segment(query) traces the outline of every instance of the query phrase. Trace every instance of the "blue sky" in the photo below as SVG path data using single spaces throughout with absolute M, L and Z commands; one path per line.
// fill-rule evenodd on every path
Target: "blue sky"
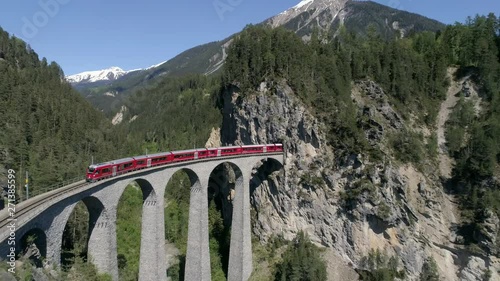
M 9 33 L 25 39 L 40 56 L 59 63 L 67 75 L 89 70 L 94 70 L 117 66 L 127 70 L 146 67 L 170 59 L 181 52 L 197 45 L 223 39 L 241 30 L 247 24 L 260 22 L 297 4 L 301 0 L 183 0 L 179 1 L 163 0 L 145 0 L 141 1 L 121 0 L 12 0 L 2 1 L 0 13 L 0 26 Z M 416 13 L 448 23 L 463 22 L 468 15 L 493 13 L 500 14 L 500 0 L 377 0 L 379 3 Z M 220 10 L 215 9 L 217 3 Z

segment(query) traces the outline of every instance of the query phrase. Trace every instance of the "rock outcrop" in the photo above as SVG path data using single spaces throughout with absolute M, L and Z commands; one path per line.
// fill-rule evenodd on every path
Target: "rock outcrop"
M 216 128 L 212 128 L 212 130 L 210 136 L 205 145 L 206 148 L 211 148 L 220 147 L 221 145 L 220 138 L 220 128 L 214 129 Z
M 359 266 L 362 259 L 373 249 L 383 250 L 390 256 L 398 256 L 402 268 L 407 272 L 409 280 L 418 280 L 424 264 L 431 257 L 437 262 L 439 273 L 443 280 L 476 280 L 480 271 L 487 270 L 496 271 L 488 257 L 481 257 L 459 254 L 466 252 L 461 245 L 457 245 L 455 229 L 458 213 L 452 199 L 443 192 L 439 176 L 433 173 L 423 174 L 410 165 L 397 164 L 389 155 L 381 161 L 372 162 L 367 155 L 349 155 L 328 145 L 325 126 L 314 117 L 286 83 L 261 84 L 259 90 L 252 93 L 243 93 L 235 86 L 224 93 L 222 104 L 223 124 L 221 132 L 222 144 L 255 144 L 281 142 L 286 147 L 284 170 L 263 177 L 256 169 L 256 188 L 252 189 L 251 202 L 256 214 L 252 217 L 253 231 L 262 241 L 266 241 L 273 235 L 279 235 L 291 240 L 300 229 L 306 232 L 314 243 L 329 248 L 332 254 L 342 258 L 331 261 L 329 268 L 337 268 L 340 262 L 348 277 Z M 373 82 L 365 81 L 354 84 L 353 97 L 361 114 L 367 114 L 374 123 L 366 128 L 365 134 L 369 142 L 385 150 L 383 140 L 387 131 L 400 130 L 406 126 L 399 114 L 391 107 L 383 90 Z M 496 225 L 492 219 L 490 226 Z M 489 242 L 493 237 L 486 237 Z

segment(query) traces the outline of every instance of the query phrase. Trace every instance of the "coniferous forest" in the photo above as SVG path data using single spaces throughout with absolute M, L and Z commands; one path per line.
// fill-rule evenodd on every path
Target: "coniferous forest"
M 56 63 L 42 59 L 25 43 L 0 29 L 0 169 L 14 168 L 21 173 L 29 171 L 33 192 L 61 181 L 81 176 L 93 156 L 96 162 L 149 152 L 164 151 L 204 146 L 212 128 L 221 127 L 220 96 L 229 86 L 237 86 L 243 95 L 253 93 L 263 81 L 289 84 L 316 117 L 326 124 L 329 145 L 345 153 L 366 153 L 375 159 L 382 158 L 381 153 L 368 144 L 363 134 L 361 116 L 357 115 L 351 96 L 353 81 L 370 80 L 377 82 L 389 94 L 391 103 L 406 120 L 412 118 L 419 124 L 430 127 L 435 125 L 440 104 L 444 99 L 449 82 L 446 77 L 448 66 L 459 68 L 457 75 L 471 75 L 475 83 L 480 86 L 486 108 L 477 116 L 467 103 L 461 103 L 451 115 L 446 134 L 450 154 L 457 162 L 449 185 L 461 199 L 461 211 L 465 218 L 466 242 L 475 245 L 475 235 L 488 212 L 492 211 L 500 215 L 500 187 L 490 179 L 500 176 L 500 19 L 491 14 L 468 19 L 437 32 L 419 32 L 408 37 L 387 39 L 369 25 L 365 35 L 360 36 L 341 28 L 337 32 L 316 30 L 307 42 L 292 32 L 281 28 L 273 29 L 261 26 L 249 26 L 238 35 L 231 45 L 223 71 L 215 76 L 188 76 L 162 79 L 156 86 L 136 91 L 126 102 L 130 117 L 136 116 L 133 122 L 127 122 L 114 126 L 64 81 L 64 73 Z M 132 186 L 123 196 L 124 203 L 119 211 L 118 237 L 121 275 L 134 280 L 138 272 L 137 254 L 140 240 L 140 219 L 119 219 L 129 213 L 140 215 L 140 193 Z M 315 267 L 293 272 L 292 268 L 303 268 L 302 260 L 318 259 L 318 252 L 301 232 L 293 243 L 279 242 L 270 244 L 285 249 L 282 260 L 273 264 L 274 280 L 326 280 L 324 265 L 319 259 Z M 186 226 L 189 197 L 184 194 L 185 188 L 168 188 L 166 198 L 166 237 L 185 255 L 187 232 L 180 226 Z M 391 142 L 395 158 L 402 162 L 411 162 L 417 166 L 429 160 L 437 161 L 436 149 L 428 149 L 429 144 L 416 135 L 404 131 Z M 213 205 L 210 210 L 212 273 L 214 280 L 225 280 L 227 254 L 227 234 L 218 210 Z M 362 280 L 393 280 L 404 273 L 388 269 L 380 277 L 364 272 Z M 81 229 L 86 211 L 82 209 L 70 226 L 77 233 L 85 233 Z M 79 251 L 73 256 L 84 256 L 84 246 L 75 244 L 86 243 L 74 237 L 67 243 Z M 182 280 L 183 262 L 168 270 L 174 280 Z M 170 184 L 189 188 L 185 175 L 177 175 Z M 96 278 L 95 269 L 86 269 L 87 278 Z M 73 265 L 82 267 L 80 260 L 74 259 Z
M 20 174 L 29 171 L 34 193 L 38 187 L 49 186 L 56 182 L 82 176 L 82 172 L 91 160 L 91 156 L 95 156 L 97 161 L 128 154 L 125 133 L 113 128 L 107 120 L 81 97 L 69 84 L 63 82 L 64 74 L 61 68 L 54 62 L 50 63 L 44 58 L 40 60 L 36 52 L 23 42 L 0 29 L 0 109 L 2 118 L 0 120 L 0 161 L 3 167 L 16 169 Z

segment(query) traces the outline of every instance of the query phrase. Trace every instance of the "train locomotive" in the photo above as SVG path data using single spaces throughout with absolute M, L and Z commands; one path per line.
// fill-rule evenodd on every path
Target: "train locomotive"
M 266 144 L 264 145 L 256 145 L 234 146 L 215 148 L 196 149 L 168 152 L 156 153 L 155 154 L 124 158 L 102 163 L 90 165 L 87 169 L 86 174 L 86 182 L 93 182 L 137 170 L 169 164 L 178 162 L 199 160 L 207 158 L 221 157 L 238 155 L 253 154 L 263 154 L 268 153 L 283 152 L 283 144 Z

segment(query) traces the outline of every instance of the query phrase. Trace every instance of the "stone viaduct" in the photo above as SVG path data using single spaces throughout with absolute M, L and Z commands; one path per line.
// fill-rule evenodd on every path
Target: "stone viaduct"
M 41 240 L 40 252 L 50 264 L 60 265 L 63 233 L 69 217 L 77 203 L 81 201 L 87 206 L 89 213 L 88 259 L 96 265 L 99 271 L 109 273 L 114 280 L 118 280 L 117 246 L 116 237 L 116 214 L 119 200 L 127 185 L 134 181 L 140 186 L 143 196 L 139 275 L 139 280 L 155 281 L 166 279 L 165 227 L 164 222 L 164 196 L 167 183 L 174 173 L 180 170 L 187 172 L 191 182 L 187 253 L 186 254 L 185 280 L 211 280 L 208 223 L 208 184 L 212 173 L 220 164 L 229 163 L 236 172 L 235 193 L 233 204 L 232 226 L 228 274 L 228 280 L 247 280 L 252 273 L 252 256 L 250 210 L 250 181 L 256 166 L 264 161 L 275 161 L 280 168 L 283 164 L 283 156 L 281 152 L 256 155 L 240 155 L 233 157 L 219 157 L 178 163 L 136 171 L 93 183 L 78 182 L 38 196 L 16 205 L 16 223 L 15 239 L 18 252 L 22 237 L 35 231 Z M 10 233 L 7 208 L 0 212 L 0 259 L 5 259 L 11 246 L 7 244 Z

